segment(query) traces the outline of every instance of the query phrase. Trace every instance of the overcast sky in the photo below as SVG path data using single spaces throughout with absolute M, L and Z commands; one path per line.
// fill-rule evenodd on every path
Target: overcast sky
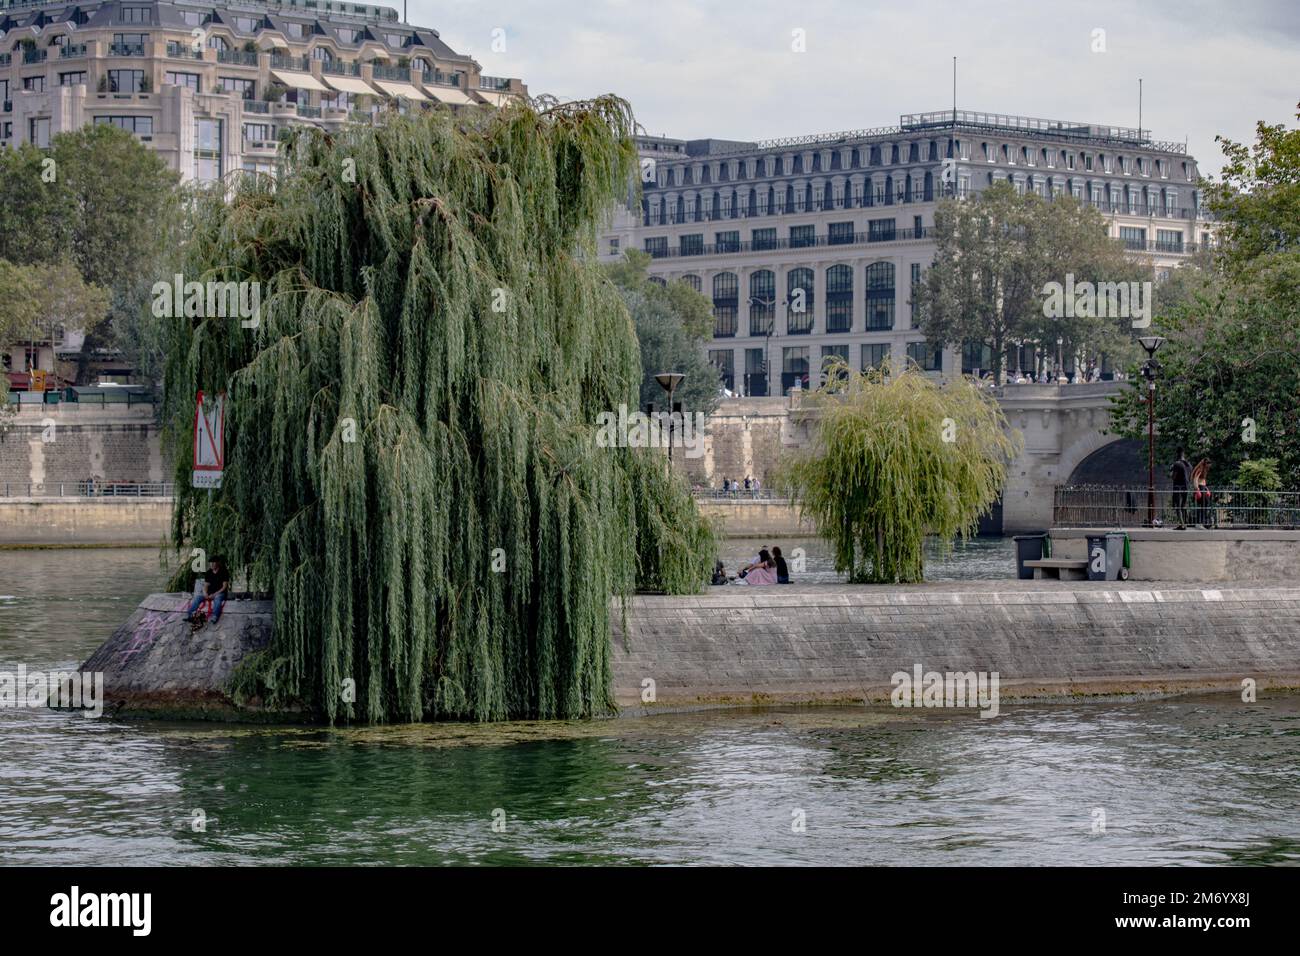
M 901 114 L 952 107 L 952 56 L 958 56 L 958 108 L 1131 127 L 1138 125 L 1138 77 L 1144 78 L 1142 125 L 1158 140 L 1186 141 L 1204 173 L 1217 173 L 1222 161 L 1215 134 L 1253 142 L 1256 119 L 1293 124 L 1300 95 L 1300 3 L 1295 0 L 1066 0 L 965 0 L 501 0 L 409 0 L 409 22 L 437 29 L 453 49 L 475 56 L 488 74 L 521 77 L 532 91 L 573 100 L 611 91 L 629 100 L 646 132 L 680 138 L 762 139 L 893 125 Z M 801 30 L 806 52 L 793 51 Z

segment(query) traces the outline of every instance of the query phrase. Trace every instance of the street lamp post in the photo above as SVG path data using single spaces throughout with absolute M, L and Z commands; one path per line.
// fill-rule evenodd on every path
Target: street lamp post
M 1154 527 L 1156 515 L 1154 448 L 1154 411 L 1156 396 L 1156 378 L 1160 366 L 1154 355 L 1164 342 L 1164 338 L 1157 336 L 1140 337 L 1139 342 L 1147 353 L 1147 359 L 1140 370 L 1147 383 L 1148 427 L 1148 505 L 1147 526 Z
M 685 377 L 682 373 L 669 372 L 671 373 L 660 373 L 655 375 L 655 380 L 668 394 L 669 426 L 668 453 L 668 462 L 670 472 L 672 464 L 672 440 L 674 428 L 674 421 L 673 417 L 676 412 L 673 400 L 675 390 Z

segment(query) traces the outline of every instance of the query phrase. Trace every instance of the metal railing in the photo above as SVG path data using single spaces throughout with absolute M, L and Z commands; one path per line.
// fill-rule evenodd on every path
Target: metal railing
M 60 47 L 60 58 L 68 58 L 85 57 L 87 54 L 87 47 L 85 43 L 79 44 L 66 44 Z
M 360 63 L 340 60 L 321 60 L 321 73 L 326 74 L 345 76 L 361 76 Z
M 689 257 L 695 256 L 784 250 L 833 246 L 850 246 L 924 239 L 932 235 L 932 227 L 924 227 L 920 230 L 898 229 L 882 232 L 857 232 L 851 237 L 832 237 L 826 234 L 805 238 L 779 238 L 705 244 L 689 247 L 683 250 L 680 246 L 676 248 L 654 247 L 645 250 L 653 259 Z
M 221 64 L 251 66 L 255 67 L 259 65 L 259 54 L 251 51 L 235 50 L 218 50 L 217 55 L 217 62 Z
M 104 497 L 151 498 L 165 498 L 174 496 L 174 482 L 130 482 L 93 479 L 77 481 L 32 483 L 28 482 L 0 482 L 0 496 L 8 498 L 100 498 Z
M 373 63 L 372 68 L 372 76 L 377 79 L 386 79 L 394 81 L 409 82 L 411 78 L 411 71 L 409 67 L 399 66 L 393 66 L 377 63 Z
M 1198 497 L 1192 490 L 1181 491 L 1165 488 L 1155 490 L 1155 519 L 1161 528 L 1192 527 L 1242 529 L 1257 528 L 1300 529 L 1300 492 L 1210 488 L 1209 494 Z M 1053 524 L 1058 527 L 1144 527 L 1148 525 L 1148 490 L 1143 488 L 1074 486 L 1057 486 L 1054 493 Z
M 786 500 L 785 496 L 775 494 L 772 490 L 765 488 L 755 489 L 744 489 L 743 484 L 740 488 L 727 491 L 717 488 L 695 488 L 692 493 L 696 499 L 703 501 L 722 503 L 749 501 L 767 501 Z
M 115 43 L 110 45 L 109 52 L 109 56 L 144 56 L 144 44 L 119 44 Z

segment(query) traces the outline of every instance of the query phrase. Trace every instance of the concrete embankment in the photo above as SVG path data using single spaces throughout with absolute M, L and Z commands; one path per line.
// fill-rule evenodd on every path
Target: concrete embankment
M 169 536 L 173 500 L 169 498 L 70 498 L 0 498 L 0 548 L 158 546 Z
M 786 499 L 753 499 L 739 497 L 724 500 L 696 499 L 701 513 L 707 517 L 724 537 L 737 538 L 769 538 L 809 536 L 815 533 L 812 522 L 801 520 L 797 508 Z
M 1300 687 L 1300 587 L 1229 587 L 1093 582 L 984 581 L 902 587 L 800 586 L 747 589 L 729 586 L 691 597 L 638 596 L 628 604 L 626 633 L 616 606 L 612 643 L 614 692 L 625 713 L 732 705 L 870 702 L 887 701 L 895 672 L 998 672 L 1002 701 L 1239 690 L 1245 678 L 1261 689 Z M 236 712 L 227 695 L 227 681 L 239 662 L 268 643 L 271 631 L 271 604 L 264 601 L 230 601 L 221 622 L 192 635 L 183 620 L 185 594 L 151 595 L 82 669 L 104 672 L 109 710 L 173 716 L 258 717 L 257 711 Z

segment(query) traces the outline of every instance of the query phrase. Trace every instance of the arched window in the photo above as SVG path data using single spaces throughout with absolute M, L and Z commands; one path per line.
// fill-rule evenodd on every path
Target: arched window
M 697 292 L 701 292 L 702 288 L 701 280 L 699 276 L 691 274 L 681 277 L 681 281 L 692 288 Z
M 666 284 L 666 280 L 661 277 L 657 276 L 650 276 L 648 281 L 661 287 L 665 287 L 667 283 Z
M 813 328 L 815 276 L 811 268 L 802 267 L 791 270 L 787 275 L 787 334 L 809 334 Z
M 332 52 L 326 47 L 322 46 L 318 46 L 312 49 L 311 54 L 312 58 L 323 63 L 330 63 L 334 60 Z
M 737 330 L 738 306 L 738 278 L 735 273 L 725 272 L 714 276 L 712 284 L 713 288 L 713 302 L 715 322 L 714 337 L 735 337 Z
M 847 265 L 841 264 L 829 267 L 826 272 L 827 322 L 826 332 L 831 333 L 852 331 L 853 319 L 853 269 Z
M 751 274 L 749 292 L 749 332 L 751 336 L 765 336 L 774 331 L 776 289 L 775 284 L 775 273 L 770 270 L 760 270 Z
M 892 175 L 885 177 L 884 202 L 887 205 L 894 203 L 894 197 L 893 193 L 894 189 Z
M 889 262 L 878 262 L 869 265 L 866 271 L 866 307 L 867 311 L 866 326 L 867 331 L 893 330 L 895 310 L 895 266 Z
M 208 38 L 207 46 L 220 52 L 227 52 L 230 48 L 228 41 L 222 37 L 217 35 L 213 35 Z

